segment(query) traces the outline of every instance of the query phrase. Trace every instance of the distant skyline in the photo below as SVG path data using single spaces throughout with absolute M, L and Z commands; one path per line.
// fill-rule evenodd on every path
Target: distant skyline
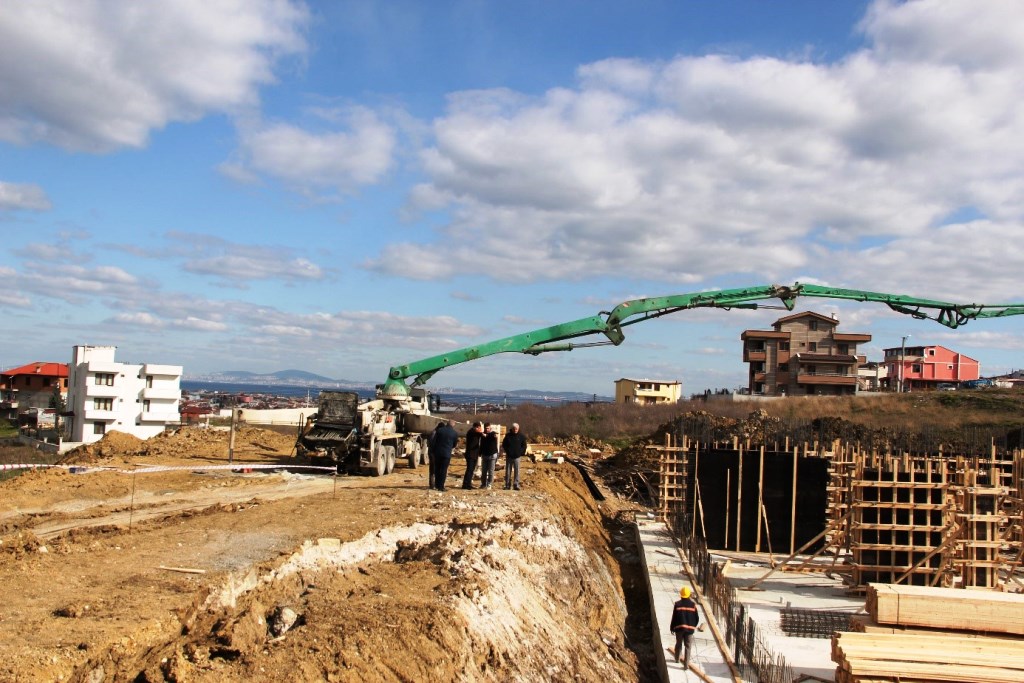
M 633 298 L 796 281 L 954 301 L 1002 304 L 1024 301 L 1019 274 L 1024 268 L 1024 6 L 1019 0 L 850 1 L 662 0 L 629 4 L 608 0 L 250 1 L 0 0 L 0 223 L 5 247 L 0 253 L 0 366 L 69 359 L 74 344 L 116 345 L 118 359 L 182 365 L 189 376 L 236 368 L 265 373 L 290 368 L 370 383 L 383 382 L 391 366 L 606 311 Z M 785 310 L 694 310 L 628 327 L 623 345 L 533 356 L 503 354 L 443 370 L 427 385 L 611 394 L 620 377 L 680 380 L 685 394 L 746 385 L 739 335 L 744 329 L 767 329 Z M 984 376 L 1024 367 L 1024 317 L 972 322 L 958 331 L 891 312 L 883 306 L 815 299 L 796 306 L 839 318 L 840 330 L 874 335 L 859 352 L 879 361 L 886 346 L 941 344 L 979 360 Z

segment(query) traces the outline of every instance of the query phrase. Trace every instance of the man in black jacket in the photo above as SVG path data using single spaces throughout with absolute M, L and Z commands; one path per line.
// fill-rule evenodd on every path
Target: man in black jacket
M 458 434 L 454 428 L 452 419 L 437 427 L 430 441 L 430 464 L 433 475 L 433 489 L 440 491 L 445 491 L 445 483 L 453 449 L 458 440 Z
M 465 447 L 466 470 L 461 487 L 468 490 L 473 488 L 472 482 L 477 464 L 481 451 L 483 435 L 483 426 L 481 422 L 477 421 L 466 435 Z
M 675 662 L 680 662 L 681 650 L 685 650 L 683 661 L 684 668 L 688 668 L 692 637 L 700 621 L 695 602 L 691 598 L 691 588 L 683 586 L 680 591 L 680 600 L 674 603 L 673 613 L 670 624 L 670 629 L 676 636 L 676 642 L 674 652 Z
M 526 438 L 520 431 L 519 423 L 513 423 L 512 427 L 502 441 L 502 450 L 506 459 L 504 489 L 511 489 L 520 490 L 520 474 L 519 461 L 522 456 L 526 454 L 527 446 Z

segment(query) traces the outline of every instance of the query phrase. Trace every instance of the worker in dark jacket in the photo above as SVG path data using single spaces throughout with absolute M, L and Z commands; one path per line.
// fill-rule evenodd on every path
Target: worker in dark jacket
M 481 443 L 481 488 L 486 489 L 491 489 L 493 482 L 495 465 L 499 452 L 499 447 L 498 434 L 494 431 L 489 423 L 485 423 L 484 428 L 483 437 Z
M 446 422 L 438 422 L 428 438 L 427 443 L 427 456 L 429 468 L 428 481 L 428 489 L 435 489 L 437 461 L 435 446 L 435 441 L 437 433 Z
M 691 589 L 685 586 L 680 589 L 680 600 L 674 603 L 673 613 L 670 624 L 670 629 L 676 636 L 676 642 L 674 652 L 675 661 L 680 662 L 681 650 L 685 650 L 683 661 L 683 666 L 688 668 L 692 637 L 700 622 L 695 602 L 691 598 Z
M 527 446 L 526 438 L 520 431 L 519 423 L 514 423 L 502 441 L 502 450 L 506 459 L 504 489 L 511 489 L 520 490 L 520 473 L 519 462 L 521 457 L 526 454 Z
M 458 440 L 458 434 L 454 428 L 454 423 L 451 419 L 438 427 L 432 437 L 430 444 L 430 450 L 431 465 L 433 472 L 433 489 L 440 491 L 445 491 L 445 483 L 453 450 Z
M 466 469 L 462 484 L 462 489 L 473 489 L 472 481 L 475 474 L 475 470 L 480 456 L 483 436 L 483 426 L 482 422 L 476 421 L 465 437 L 465 451 Z

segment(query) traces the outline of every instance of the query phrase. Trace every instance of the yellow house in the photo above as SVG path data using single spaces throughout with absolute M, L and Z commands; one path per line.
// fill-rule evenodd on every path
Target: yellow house
M 682 389 L 681 381 L 670 381 L 643 379 L 639 380 L 635 379 L 621 378 L 615 382 L 616 389 L 615 398 L 615 403 L 635 403 L 645 405 L 671 403 L 675 403 L 680 400 Z

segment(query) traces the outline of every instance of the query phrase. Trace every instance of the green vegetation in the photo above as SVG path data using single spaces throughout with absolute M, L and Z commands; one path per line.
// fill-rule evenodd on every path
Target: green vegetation
M 0 419 L 0 439 L 5 438 L 11 438 L 17 436 L 18 432 L 17 426 L 9 420 L 4 419 Z

